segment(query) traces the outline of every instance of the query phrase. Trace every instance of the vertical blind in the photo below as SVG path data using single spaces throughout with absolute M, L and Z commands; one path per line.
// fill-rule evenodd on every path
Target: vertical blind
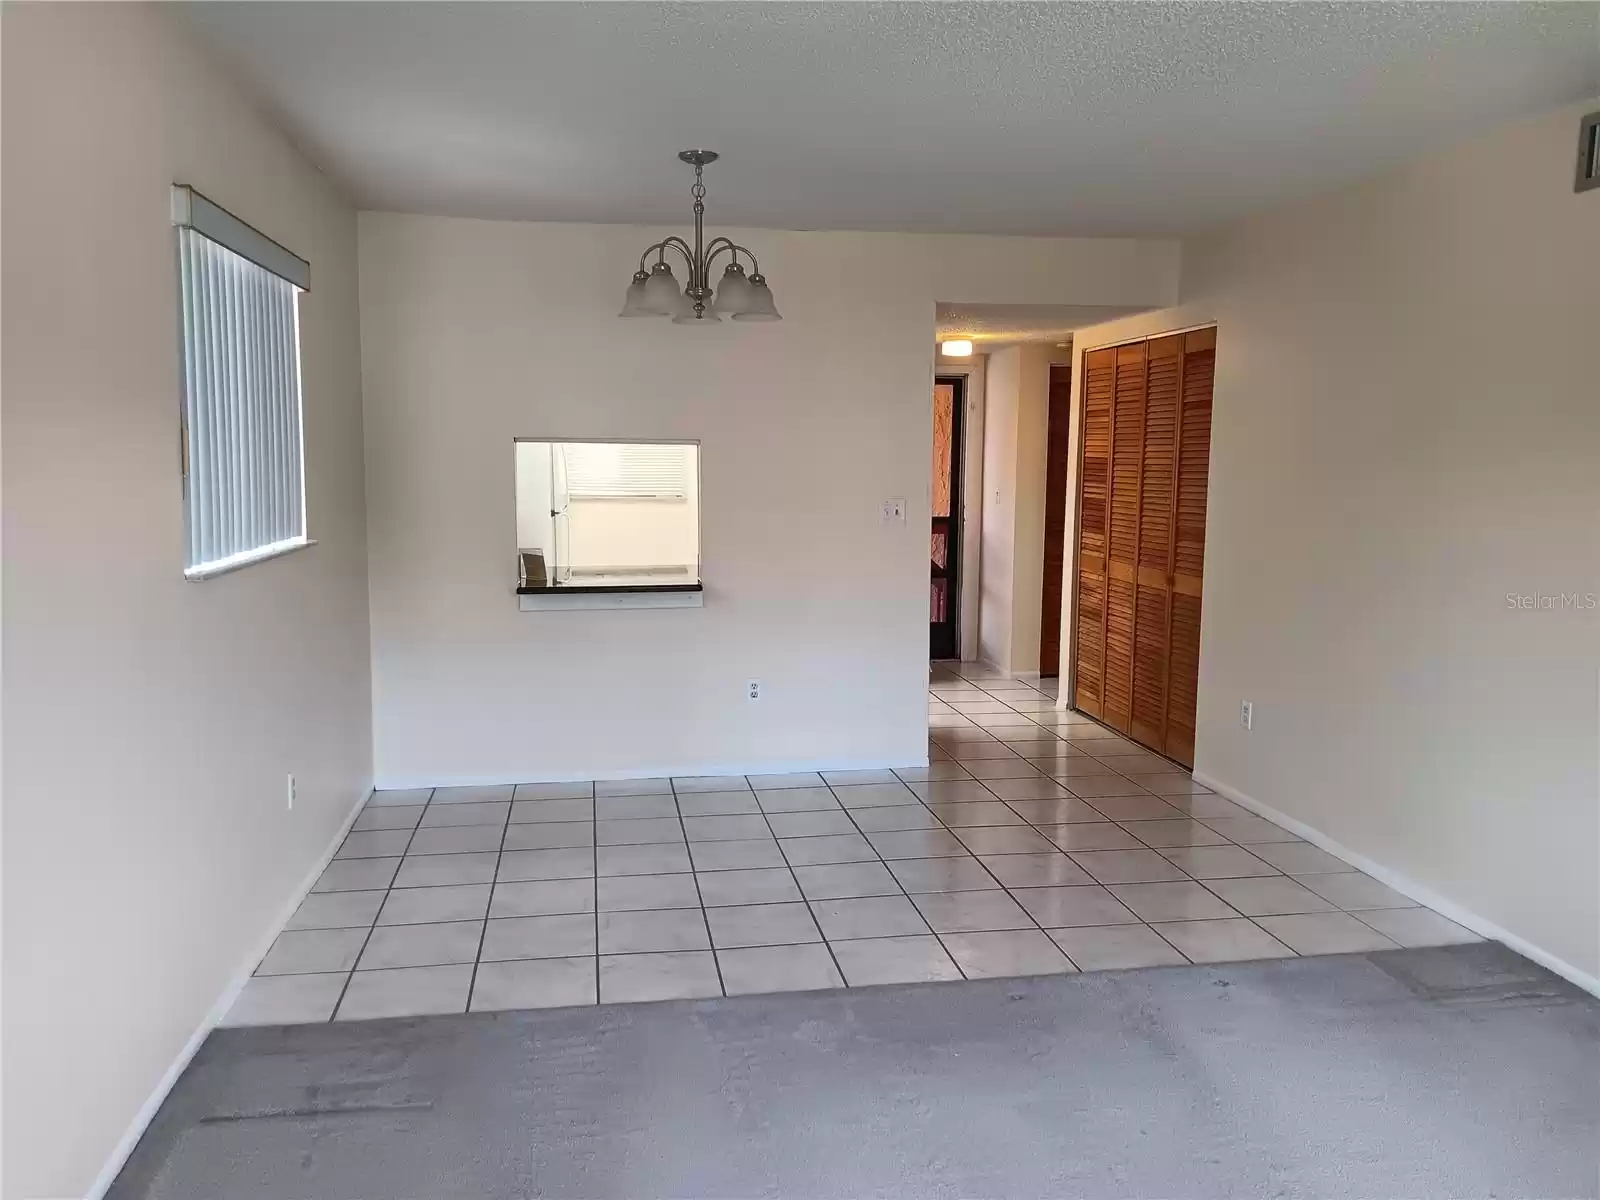
M 184 388 L 185 490 L 188 542 L 186 573 L 196 577 L 304 542 L 306 534 L 298 318 L 299 286 L 190 227 L 178 228 L 182 300 Z

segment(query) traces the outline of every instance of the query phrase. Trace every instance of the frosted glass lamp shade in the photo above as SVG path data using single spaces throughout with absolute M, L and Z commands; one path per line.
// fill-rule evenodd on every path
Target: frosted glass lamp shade
M 625 302 L 618 316 L 626 318 L 646 317 L 664 315 L 650 305 L 646 295 L 648 277 L 641 272 L 634 277 L 627 290 Z
M 740 265 L 733 263 L 727 267 L 717 292 L 714 306 L 716 311 L 736 316 L 747 309 L 752 301 L 753 288 Z
M 670 266 L 662 262 L 653 267 L 644 287 L 644 300 L 653 313 L 677 317 L 687 311 L 692 314 L 692 306 L 680 288 Z
M 743 309 L 733 315 L 733 319 L 739 321 L 777 321 L 782 319 L 777 309 L 771 292 L 763 276 L 757 274 L 749 277 L 750 297 Z

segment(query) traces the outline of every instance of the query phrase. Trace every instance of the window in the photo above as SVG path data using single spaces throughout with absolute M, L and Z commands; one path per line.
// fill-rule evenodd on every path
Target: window
M 685 446 L 663 444 L 567 443 L 559 446 L 566 464 L 569 496 L 585 499 L 610 499 L 633 498 L 683 500 L 688 488 L 688 458 Z
M 182 319 L 184 492 L 187 539 L 185 575 L 201 579 L 306 545 L 298 302 L 309 281 L 308 264 L 188 188 L 174 189 L 174 223 L 177 227 Z
M 694 443 L 645 443 L 517 441 L 515 449 L 519 583 L 523 589 L 680 587 L 699 583 L 698 445 Z

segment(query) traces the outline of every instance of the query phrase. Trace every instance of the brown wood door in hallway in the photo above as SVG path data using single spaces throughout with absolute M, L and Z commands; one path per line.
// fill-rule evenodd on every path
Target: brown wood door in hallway
M 1047 428 L 1047 450 L 1040 646 L 1040 674 L 1051 678 L 1059 674 L 1063 577 L 1065 568 L 1066 504 L 1071 449 L 1070 408 L 1071 364 L 1053 364 L 1050 368 Z
M 1209 328 L 1091 351 L 1084 356 L 1084 435 L 1079 501 L 1073 705 L 1152 748 L 1187 765 L 1193 761 L 1213 377 L 1216 330 Z

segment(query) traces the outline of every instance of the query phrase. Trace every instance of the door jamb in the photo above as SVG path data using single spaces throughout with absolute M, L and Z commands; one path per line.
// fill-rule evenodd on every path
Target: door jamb
M 1072 631 L 1067 629 L 1064 618 L 1067 611 L 1069 572 L 1075 577 L 1075 564 L 1069 561 L 1076 550 L 1077 539 L 1072 527 L 1078 517 L 1074 491 L 1081 488 L 1079 433 L 1074 390 L 1075 375 L 1078 365 L 1070 351 L 1065 361 L 1052 359 L 1047 380 L 1045 415 L 1046 470 L 1045 475 L 1045 532 L 1048 533 L 1048 515 L 1052 497 L 1049 488 L 1049 455 L 1054 414 L 1054 378 L 1057 367 L 1066 369 L 1068 384 L 1066 412 L 1067 428 L 1067 449 L 1062 499 L 1063 507 L 1061 526 L 1063 543 L 1062 570 L 1057 614 L 1057 660 L 1054 678 L 1059 688 L 1076 666 L 1067 651 L 1067 637 Z M 1043 641 L 1041 624 L 1039 675 L 1043 679 Z M 1040 551 L 1048 561 L 1047 541 Z
M 977 660 L 979 652 L 979 614 L 981 602 L 981 548 L 983 485 L 982 441 L 984 434 L 986 355 L 976 350 L 971 358 L 949 359 L 937 354 L 937 347 L 927 389 L 931 401 L 933 383 L 940 376 L 966 376 L 965 409 L 962 419 L 962 467 L 960 519 L 959 576 L 957 583 L 957 625 L 959 654 L 963 661 Z

